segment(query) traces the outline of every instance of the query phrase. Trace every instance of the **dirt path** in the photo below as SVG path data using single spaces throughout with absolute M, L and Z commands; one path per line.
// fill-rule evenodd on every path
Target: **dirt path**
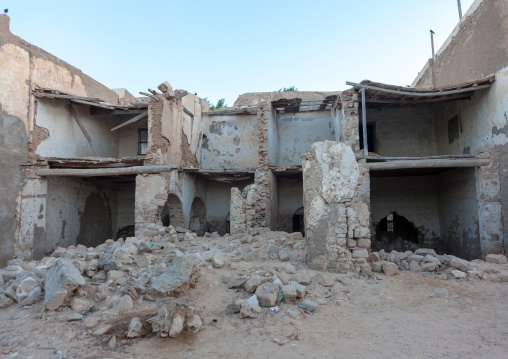
M 296 306 L 283 304 L 278 314 L 265 309 L 260 319 L 240 319 L 238 314 L 228 316 L 220 313 L 232 300 L 241 297 L 240 293 L 228 292 L 220 278 L 231 270 L 209 268 L 203 275 L 197 288 L 188 295 L 190 302 L 195 305 L 203 319 L 203 327 L 197 335 L 186 335 L 177 339 L 151 337 L 131 340 L 113 350 L 106 346 L 110 336 L 95 337 L 85 334 L 81 322 L 62 322 L 62 315 L 52 314 L 41 320 L 36 318 L 42 307 L 40 302 L 25 310 L 14 306 L 0 311 L 0 351 L 4 357 L 31 358 L 88 358 L 289 358 L 505 358 L 508 351 L 508 285 L 483 281 L 440 280 L 420 274 L 405 272 L 393 277 L 386 277 L 382 280 L 353 280 L 346 286 L 338 282 L 330 289 L 330 296 L 317 314 L 306 314 L 300 319 L 289 318 L 287 310 Z M 433 295 L 434 288 L 447 288 L 450 297 L 442 298 Z M 320 289 L 311 285 L 311 291 Z

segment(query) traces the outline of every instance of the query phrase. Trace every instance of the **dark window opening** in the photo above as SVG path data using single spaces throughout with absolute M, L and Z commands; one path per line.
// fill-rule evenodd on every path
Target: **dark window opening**
M 368 122 L 367 125 L 367 139 L 368 151 L 371 152 L 376 152 L 375 130 L 375 122 Z M 363 132 L 363 124 L 360 124 L 359 127 L 360 149 L 364 149 Z
M 304 237 L 305 235 L 304 215 L 304 209 L 303 207 L 299 209 L 298 209 L 293 216 L 293 232 L 301 232 Z
M 148 140 L 148 130 L 145 128 L 140 128 L 139 131 L 138 150 L 138 155 L 146 155 Z

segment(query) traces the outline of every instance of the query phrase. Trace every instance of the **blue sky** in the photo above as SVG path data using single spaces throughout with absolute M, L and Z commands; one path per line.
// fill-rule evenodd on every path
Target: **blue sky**
M 0 7 L 8 9 L 13 33 L 70 63 L 110 88 L 126 87 L 134 96 L 167 80 L 176 89 L 186 89 L 214 102 L 223 97 L 230 106 L 240 94 L 247 92 L 272 91 L 291 86 L 305 91 L 318 90 L 325 91 L 344 90 L 346 81 L 356 82 L 366 79 L 404 86 L 411 83 L 431 55 L 429 28 L 435 31 L 436 52 L 459 21 L 456 0 L 341 0 L 287 1 L 283 0 L 231 1 L 140 1 L 122 0 L 56 1 L 0 0 Z M 462 0 L 463 14 L 474 0 Z

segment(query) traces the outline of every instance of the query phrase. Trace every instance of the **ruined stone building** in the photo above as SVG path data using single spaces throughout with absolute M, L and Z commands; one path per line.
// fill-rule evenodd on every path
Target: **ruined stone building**
M 410 88 L 365 81 L 349 83 L 352 88 L 341 92 L 295 92 L 249 93 L 240 96 L 232 108 L 210 111 L 207 102 L 188 91 L 174 90 L 167 82 L 137 98 L 125 90 L 110 90 L 69 64 L 11 34 L 7 15 L 0 15 L 0 266 L 13 257 L 39 259 L 59 246 L 82 244 L 94 247 L 109 238 L 156 235 L 170 225 L 203 232 L 236 233 L 262 228 L 278 231 L 301 231 L 307 238 L 307 262 L 312 267 L 336 272 L 363 262 L 372 248 L 430 247 L 468 259 L 479 258 L 489 253 L 504 253 L 508 242 L 508 5 L 505 1 L 477 0 L 433 59 L 429 60 Z

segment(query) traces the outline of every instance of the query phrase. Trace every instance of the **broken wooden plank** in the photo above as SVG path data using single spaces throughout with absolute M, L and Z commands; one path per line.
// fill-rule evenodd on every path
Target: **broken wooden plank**
M 35 175 L 44 177 L 49 176 L 60 176 L 83 177 L 108 176 L 113 176 L 131 174 L 156 173 L 169 172 L 179 167 L 175 165 L 155 165 L 153 166 L 141 166 L 118 168 L 108 168 L 86 169 L 40 169 L 35 171 Z
M 256 115 L 257 113 L 257 107 L 251 107 L 249 108 L 245 108 L 237 109 L 239 108 L 231 109 L 217 110 L 213 111 L 205 112 L 202 114 L 211 116 L 228 115 Z
M 372 156 L 368 156 L 360 155 L 356 156 L 356 159 L 379 160 L 377 161 L 400 160 L 416 160 L 439 159 L 454 159 L 471 158 L 475 158 L 475 154 L 462 154 L 460 155 L 442 155 L 434 156 L 412 157 L 394 157 Z
M 111 110 L 115 110 L 117 108 L 115 107 L 114 107 L 97 103 L 93 102 L 85 101 L 77 99 L 70 99 L 71 102 L 73 102 L 81 104 L 103 108 Z
M 192 117 L 194 117 L 194 114 L 184 106 L 183 107 L 183 111 L 188 115 Z
M 140 114 L 129 120 L 111 129 L 111 131 L 114 131 L 120 128 L 138 121 L 139 120 L 147 116 L 148 115 L 148 111 L 145 111 Z
M 91 107 L 90 110 L 90 114 L 95 116 L 104 115 L 111 116 L 132 115 L 136 115 L 141 113 L 147 109 L 138 108 L 134 109 L 122 110 L 123 109 L 112 110 L 104 109 L 96 107 Z
M 157 97 L 149 93 L 143 92 L 140 91 L 139 93 L 143 95 L 151 98 L 157 100 L 155 101 L 160 101 Z
M 70 104 L 69 108 L 72 115 L 80 128 L 82 132 L 89 144 L 96 156 L 99 157 L 93 146 L 92 141 L 85 128 L 80 118 L 75 109 L 73 104 Z
M 397 169 L 426 168 L 445 168 L 468 167 L 480 167 L 489 165 L 491 159 L 478 159 L 454 159 L 429 160 L 409 161 L 405 160 L 388 162 L 359 163 L 359 166 L 366 167 L 371 171 L 375 171 Z
M 170 99 L 173 100 L 177 100 L 187 95 L 188 95 L 188 91 L 184 91 L 176 95 L 172 98 Z
M 40 98 L 52 98 L 71 99 L 80 100 L 92 102 L 105 102 L 105 101 L 99 98 L 86 97 L 74 95 L 58 94 L 50 93 L 36 92 L 35 91 L 34 96 Z

